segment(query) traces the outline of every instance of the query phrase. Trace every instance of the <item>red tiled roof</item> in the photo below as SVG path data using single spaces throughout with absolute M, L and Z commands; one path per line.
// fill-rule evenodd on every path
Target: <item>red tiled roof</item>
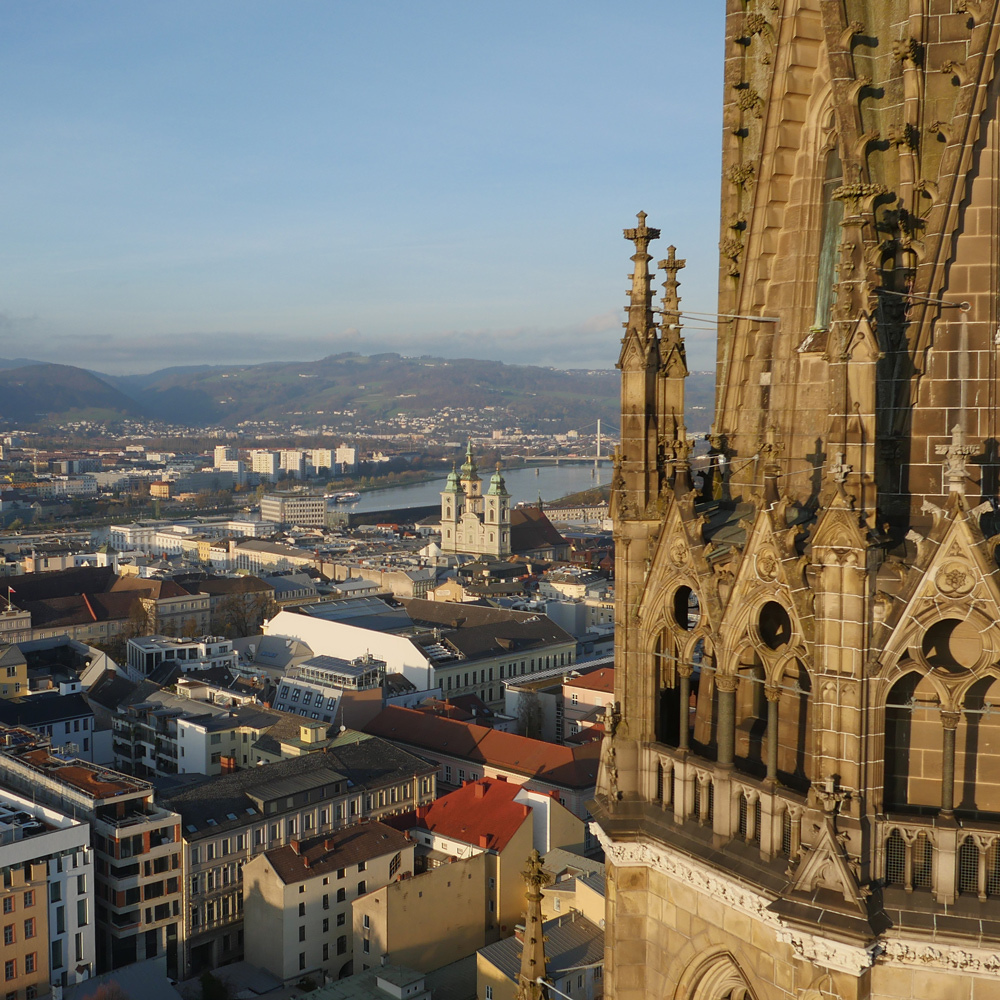
M 486 728 L 465 722 L 443 718 L 414 710 L 390 706 L 368 723 L 364 730 L 390 741 L 406 744 L 423 752 L 435 752 L 508 771 L 568 788 L 587 789 L 596 783 L 600 747 L 596 744 L 572 748 Z
M 536 506 L 514 508 L 510 513 L 511 547 L 513 552 L 518 553 L 553 546 L 568 546 L 568 542 L 552 524 L 542 509 Z
M 572 745 L 579 745 L 591 742 L 600 742 L 603 738 L 605 731 L 604 723 L 599 722 L 591 726 L 582 729 L 577 733 L 566 737 L 566 743 Z
M 565 686 L 609 693 L 614 693 L 614 668 L 600 668 L 573 678 L 565 682 Z
M 428 806 L 418 808 L 411 828 L 425 829 L 444 837 L 487 849 L 502 851 L 530 814 L 531 806 L 513 801 L 522 787 L 516 783 L 493 779 L 483 779 L 467 783 L 461 788 L 439 798 Z

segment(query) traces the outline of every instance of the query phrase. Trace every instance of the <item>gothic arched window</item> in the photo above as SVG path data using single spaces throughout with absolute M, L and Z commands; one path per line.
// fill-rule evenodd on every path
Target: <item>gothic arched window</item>
M 836 280 L 836 271 L 838 260 L 838 247 L 841 241 L 841 223 L 843 216 L 843 203 L 833 197 L 834 192 L 843 185 L 843 167 L 836 145 L 827 152 L 822 192 L 822 216 L 813 329 L 824 330 L 829 329 L 834 298 L 833 288 Z

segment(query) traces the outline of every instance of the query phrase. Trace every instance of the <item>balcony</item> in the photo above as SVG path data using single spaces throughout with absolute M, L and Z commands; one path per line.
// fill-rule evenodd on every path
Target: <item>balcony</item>
M 893 902 L 908 909 L 920 906 L 921 898 L 965 910 L 978 911 L 978 904 L 992 901 L 991 911 L 1000 895 L 1000 822 L 980 819 L 972 820 L 947 816 L 924 817 L 888 815 L 876 817 L 874 833 L 873 869 L 885 887 L 887 905 Z
M 806 796 L 781 785 L 731 770 L 720 773 L 713 762 L 662 744 L 648 744 L 642 750 L 641 771 L 644 781 L 643 796 L 671 827 L 693 824 L 703 829 L 706 836 L 716 843 L 742 843 L 765 864 L 780 856 L 793 859 L 799 855 L 802 842 L 802 820 L 806 805 Z

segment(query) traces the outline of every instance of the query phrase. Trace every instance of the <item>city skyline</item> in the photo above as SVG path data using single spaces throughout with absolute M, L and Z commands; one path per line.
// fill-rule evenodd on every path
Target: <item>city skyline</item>
M 652 251 L 657 260 L 671 243 L 688 262 L 680 291 L 686 307 L 711 312 L 716 297 L 721 72 L 692 87 L 704 64 L 720 57 L 722 11 L 647 3 L 614 12 L 598 4 L 508 5 L 492 12 L 453 3 L 393 10 L 391 20 L 362 5 L 178 4 L 167 8 L 101 3 L 82 8 L 16 2 L 8 7 L 0 73 L 7 99 L 1 213 L 6 233 L 0 303 L 3 356 L 64 362 L 116 374 L 183 364 L 251 363 L 280 359 L 310 360 L 348 350 L 473 357 L 568 368 L 611 367 L 617 356 L 630 249 L 619 234 L 641 208 L 664 233 Z M 687 333 L 691 368 L 713 367 L 715 334 L 705 328 Z M 672 150 L 712 149 L 705 163 Z M 665 94 L 674 95 L 666 115 L 651 112 Z

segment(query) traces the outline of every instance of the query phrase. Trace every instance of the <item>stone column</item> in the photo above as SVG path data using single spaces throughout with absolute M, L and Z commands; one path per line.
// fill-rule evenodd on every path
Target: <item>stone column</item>
M 941 711 L 941 718 L 943 729 L 943 752 L 941 794 L 941 813 L 951 816 L 954 806 L 955 755 L 956 741 L 956 731 L 961 718 L 961 712 Z
M 778 758 L 778 741 L 779 715 L 778 711 L 780 695 L 780 687 L 768 685 L 764 688 L 767 701 L 767 767 L 766 780 L 773 784 L 777 784 Z
M 735 676 L 716 673 L 715 683 L 718 694 L 717 737 L 717 760 L 719 765 L 729 767 L 733 766 L 735 747 L 735 694 L 738 680 Z
M 690 682 L 692 667 L 688 664 L 680 664 L 677 669 L 679 680 L 679 726 L 678 749 L 682 751 L 688 751 L 690 747 L 689 743 L 690 737 Z

